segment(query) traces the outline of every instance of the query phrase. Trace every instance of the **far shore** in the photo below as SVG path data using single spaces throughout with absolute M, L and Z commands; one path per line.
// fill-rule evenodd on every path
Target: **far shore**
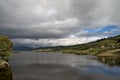
M 120 49 L 113 49 L 113 50 L 108 50 L 108 51 L 103 52 L 96 55 L 96 54 L 85 53 L 80 51 L 75 51 L 75 50 L 74 51 L 72 50 L 70 51 L 69 49 L 68 51 L 61 51 L 63 54 L 75 54 L 75 55 L 95 55 L 99 57 L 120 57 Z M 36 50 L 36 52 L 52 52 L 52 51 L 49 50 L 46 50 L 45 51 L 44 50 L 42 51 L 42 50 Z M 53 51 L 53 52 L 55 52 Z

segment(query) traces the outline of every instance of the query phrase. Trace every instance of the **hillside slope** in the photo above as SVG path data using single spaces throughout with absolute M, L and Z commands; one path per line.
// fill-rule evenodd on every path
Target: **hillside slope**
M 82 54 L 87 54 L 96 55 L 101 53 L 105 51 L 116 49 L 119 49 L 120 47 L 120 35 L 117 36 L 108 38 L 101 39 L 93 42 L 92 42 L 84 44 L 81 44 L 69 46 L 63 46 L 51 47 L 43 49 L 36 50 L 39 51 L 45 51 L 49 52 L 50 51 L 55 51 L 53 52 L 58 51 L 65 53 L 74 54 L 79 54 L 77 55 Z

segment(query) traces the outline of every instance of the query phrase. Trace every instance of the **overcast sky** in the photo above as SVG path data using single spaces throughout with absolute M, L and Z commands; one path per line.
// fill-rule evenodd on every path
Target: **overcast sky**
M 84 43 L 96 40 L 105 37 L 114 36 L 120 34 L 120 0 L 0 0 L 0 34 L 3 35 L 8 35 L 14 43 L 16 45 L 24 45 L 33 47 L 48 46 L 67 45 L 71 45 Z

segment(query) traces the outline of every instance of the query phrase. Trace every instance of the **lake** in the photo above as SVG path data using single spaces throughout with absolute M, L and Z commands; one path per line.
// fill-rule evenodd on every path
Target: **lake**
M 118 65 L 114 65 L 110 66 L 109 64 L 106 64 L 103 61 L 98 61 L 100 60 L 97 57 L 88 55 L 77 55 L 69 54 L 55 53 L 39 52 L 25 51 L 23 52 L 17 53 L 13 54 L 13 55 L 9 61 L 10 64 L 12 69 L 13 76 L 13 80 L 120 80 L 120 66 Z

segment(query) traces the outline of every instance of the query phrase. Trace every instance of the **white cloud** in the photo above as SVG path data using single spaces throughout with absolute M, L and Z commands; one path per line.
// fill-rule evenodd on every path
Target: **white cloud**
M 31 39 L 12 39 L 12 41 L 13 41 L 15 45 L 20 46 L 22 45 L 30 47 L 39 47 L 52 46 L 58 46 L 65 45 L 63 46 L 71 45 L 80 44 L 89 42 L 94 41 L 101 38 L 102 37 L 88 37 L 90 38 L 85 37 L 81 37 L 79 38 L 70 38 L 56 39 L 37 39 L 39 40 Z

